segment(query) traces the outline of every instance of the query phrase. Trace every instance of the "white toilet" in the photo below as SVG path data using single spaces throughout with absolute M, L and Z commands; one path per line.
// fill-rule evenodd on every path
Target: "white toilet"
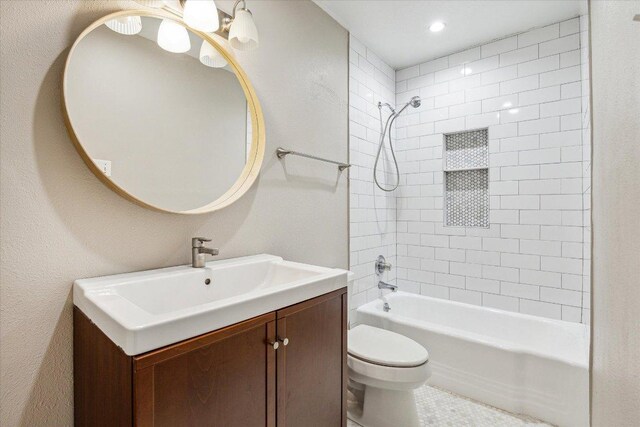
M 350 402 L 348 414 L 349 418 L 365 427 L 416 427 L 420 425 L 413 390 L 423 385 L 431 375 L 428 352 L 423 346 L 409 338 L 394 332 L 366 325 L 359 325 L 348 331 L 348 363 L 349 389 L 358 402 Z

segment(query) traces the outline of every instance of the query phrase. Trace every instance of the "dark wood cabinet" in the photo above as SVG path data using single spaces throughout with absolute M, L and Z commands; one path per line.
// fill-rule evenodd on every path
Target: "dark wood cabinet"
M 271 313 L 215 332 L 133 358 L 133 391 L 136 426 L 181 427 L 202 425 L 239 426 L 275 426 L 275 350 L 265 343 L 275 340 L 275 316 Z
M 78 308 L 74 308 L 74 360 L 75 422 L 77 426 L 222 426 L 226 427 L 279 426 L 331 427 L 346 426 L 346 288 L 212 332 L 137 356 L 127 356 L 96 327 Z M 273 342 L 279 342 L 278 348 L 274 349 Z
M 346 425 L 346 413 L 342 402 L 347 400 L 343 389 L 344 378 L 334 373 L 346 371 L 346 297 L 339 298 L 330 294 L 277 311 L 277 333 L 281 344 L 286 337 L 288 344 L 277 351 L 277 426 L 297 426 L 314 427 Z

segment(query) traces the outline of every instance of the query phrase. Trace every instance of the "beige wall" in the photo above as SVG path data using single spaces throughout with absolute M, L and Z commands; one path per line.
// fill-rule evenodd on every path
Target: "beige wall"
M 347 173 L 340 175 L 333 166 L 298 158 L 286 159 L 286 166 L 272 154 L 278 145 L 340 160 L 347 159 L 347 32 L 309 1 L 253 1 L 250 6 L 259 25 L 261 45 L 258 51 L 239 55 L 240 61 L 252 80 L 263 106 L 267 130 L 267 152 L 259 180 L 241 200 L 221 212 L 199 216 L 180 216 L 149 211 L 130 203 L 109 190 L 92 175 L 73 148 L 61 119 L 59 94 L 62 68 L 69 47 L 84 27 L 108 12 L 137 6 L 131 1 L 32 1 L 1 1 L 1 147 L 0 156 L 1 258 L 0 284 L 1 318 L 1 400 L 0 425 L 59 426 L 72 425 L 72 369 L 71 288 L 73 279 L 188 263 L 190 236 L 201 235 L 213 237 L 224 258 L 264 252 L 277 254 L 293 260 L 329 266 L 348 267 L 347 194 Z M 223 1 L 218 4 L 228 11 L 230 4 Z
M 638 218 L 640 207 L 640 22 L 632 22 L 633 15 L 640 13 L 640 1 L 591 1 L 593 116 L 593 243 L 592 366 L 592 425 L 596 427 L 610 427 L 638 426 L 640 416 L 640 230 Z

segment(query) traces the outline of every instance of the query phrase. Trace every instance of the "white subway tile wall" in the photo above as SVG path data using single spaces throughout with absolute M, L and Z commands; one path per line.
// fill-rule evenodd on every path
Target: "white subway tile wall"
M 577 322 L 588 322 L 589 276 L 589 150 L 587 37 L 584 19 L 576 18 L 500 40 L 437 60 L 440 65 L 438 72 L 425 64 L 410 68 L 417 74 L 412 86 L 402 84 L 409 71 L 397 70 L 396 104 L 406 102 L 418 88 L 425 101 L 419 111 L 407 110 L 405 120 L 397 122 L 397 146 L 402 174 L 401 187 L 397 192 L 397 229 L 407 231 L 397 242 L 398 259 L 397 280 L 400 290 L 420 284 L 421 294 Z M 443 226 L 442 202 L 442 133 L 489 127 L 490 166 L 491 226 L 488 230 Z M 433 226 L 410 232 L 412 222 L 429 223 Z M 406 143 L 402 136 L 420 135 L 419 145 Z M 409 240 L 424 250 L 408 252 Z
M 469 303 L 575 322 L 588 323 L 590 306 L 590 143 L 587 17 L 581 17 L 559 22 L 394 72 L 353 37 L 351 41 L 350 145 L 351 161 L 356 165 L 351 172 L 351 267 L 357 275 L 350 309 L 379 296 L 373 274 L 373 263 L 379 252 L 396 262 L 388 279 L 396 282 L 400 290 Z M 443 174 L 443 133 L 488 127 L 489 131 L 490 228 L 444 227 Z M 395 123 L 395 145 L 401 173 L 399 189 L 388 195 L 374 188 L 372 167 L 379 136 L 378 100 L 392 103 L 394 90 L 396 106 L 419 94 L 423 104 L 417 109 L 408 108 Z M 394 182 L 393 170 L 386 161 L 386 182 Z
M 350 185 L 350 269 L 355 275 L 355 281 L 349 292 L 350 319 L 354 318 L 353 311 L 360 305 L 378 298 L 381 294 L 377 286 L 374 265 L 377 255 L 383 255 L 394 267 L 383 276 L 384 280 L 395 284 L 396 274 L 396 201 L 394 192 L 385 192 L 377 188 L 373 179 L 373 169 L 380 136 L 380 124 L 378 102 L 395 104 L 396 72 L 357 39 L 351 35 L 349 59 L 349 118 L 350 122 L 349 149 L 351 167 L 349 171 Z M 393 187 L 396 182 L 395 171 L 388 145 L 380 157 L 378 179 L 385 187 Z M 433 75 L 423 80 L 419 75 L 419 69 L 416 65 L 415 70 L 407 69 L 403 74 L 403 85 L 397 89 L 404 91 L 409 87 L 433 84 Z M 417 217 L 412 217 L 412 211 L 404 210 L 405 219 L 419 219 L 420 210 L 416 209 Z M 417 125 L 414 132 L 419 132 L 419 116 L 414 116 L 412 125 Z M 405 143 L 418 147 L 418 137 L 413 141 L 404 139 Z M 388 118 L 389 110 L 384 108 L 383 119 Z M 421 130 L 425 133 L 433 133 L 432 127 Z M 412 244 L 420 245 L 418 233 L 417 241 Z M 416 267 L 420 267 L 419 256 Z M 413 93 L 419 94 L 416 88 Z M 413 291 L 420 292 L 418 287 Z

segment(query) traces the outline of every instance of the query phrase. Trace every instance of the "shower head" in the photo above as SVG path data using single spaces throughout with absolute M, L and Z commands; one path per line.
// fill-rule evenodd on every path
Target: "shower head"
M 396 113 L 397 112 L 394 112 L 394 116 L 399 116 L 407 107 L 412 106 L 413 108 L 417 108 L 421 105 L 421 101 L 419 96 L 414 96 Z

